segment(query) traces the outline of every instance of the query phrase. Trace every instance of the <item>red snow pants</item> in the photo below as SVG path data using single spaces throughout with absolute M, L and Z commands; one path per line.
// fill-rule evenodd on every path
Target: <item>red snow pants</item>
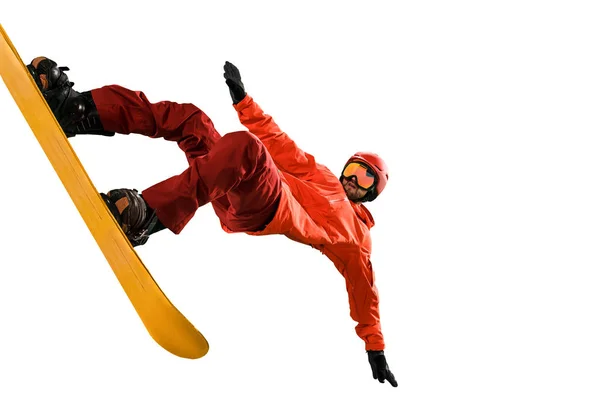
M 137 133 L 152 138 L 162 138 L 176 143 L 185 153 L 190 166 L 183 172 L 153 185 L 140 192 L 149 206 L 155 210 L 160 221 L 170 230 L 176 234 L 180 233 L 199 207 L 211 202 L 217 216 L 225 226 L 234 232 L 262 231 L 274 216 L 278 206 L 281 193 L 281 180 L 277 168 L 267 150 L 257 137 L 247 131 L 232 132 L 222 136 L 218 133 L 209 117 L 194 104 L 165 101 L 151 103 L 142 91 L 133 91 L 117 85 L 109 85 L 90 91 L 105 130 L 123 134 Z

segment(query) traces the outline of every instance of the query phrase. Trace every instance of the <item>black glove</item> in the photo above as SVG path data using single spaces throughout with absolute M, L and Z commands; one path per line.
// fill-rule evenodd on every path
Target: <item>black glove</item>
M 229 88 L 230 93 L 233 103 L 233 104 L 237 104 L 245 98 L 246 94 L 244 86 L 242 82 L 240 73 L 236 66 L 227 61 L 225 62 L 224 69 L 224 77 Z
M 368 359 L 372 370 L 373 379 L 378 379 L 380 383 L 384 383 L 387 379 L 393 387 L 397 387 L 398 385 L 392 372 L 390 371 L 383 351 L 367 351 L 368 355 Z

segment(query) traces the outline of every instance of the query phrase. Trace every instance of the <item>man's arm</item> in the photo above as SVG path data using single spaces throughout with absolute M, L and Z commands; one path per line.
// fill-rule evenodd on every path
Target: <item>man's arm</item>
M 317 170 L 317 165 L 313 156 L 301 150 L 291 138 L 276 124 L 271 116 L 264 113 L 258 104 L 254 102 L 253 98 L 246 93 L 239 71 L 233 64 L 226 61 L 224 77 L 229 88 L 234 107 L 238 113 L 239 120 L 248 130 L 259 138 L 266 147 L 274 161 L 280 170 L 287 172 L 302 179 L 309 180 Z
M 345 279 L 349 302 L 351 318 L 358 323 L 355 328 L 356 333 L 365 343 L 365 348 L 368 354 L 368 360 L 372 371 L 373 377 L 383 384 L 387 379 L 393 387 L 397 387 L 397 382 L 387 363 L 384 353 L 385 344 L 381 328 L 379 313 L 379 295 L 374 280 L 374 275 L 369 253 L 364 248 L 357 252 L 354 246 L 345 250 L 338 249 L 335 253 L 331 248 L 325 247 L 319 248 L 321 252 L 334 262 L 335 266 Z
M 385 346 L 379 320 L 379 294 L 375 285 L 372 266 L 368 256 L 363 256 L 352 262 L 347 263 L 343 274 L 346 279 L 346 285 L 350 302 L 350 314 L 357 323 L 355 332 L 364 340 L 373 377 L 383 383 L 387 380 L 394 387 L 398 386 L 396 379 L 388 366 L 383 350 Z
M 361 257 L 357 256 L 356 258 L 345 262 L 340 271 L 344 277 L 346 282 L 346 287 L 348 294 L 351 318 L 358 323 L 355 328 L 356 333 L 365 343 L 365 349 L 368 351 L 372 350 L 377 351 L 384 350 L 385 346 L 384 340 L 381 328 L 379 312 L 379 294 L 374 279 L 371 263 L 367 256 Z

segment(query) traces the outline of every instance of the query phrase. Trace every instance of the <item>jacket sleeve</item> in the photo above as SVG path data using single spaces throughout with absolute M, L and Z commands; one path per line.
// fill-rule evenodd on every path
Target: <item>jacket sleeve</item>
M 260 107 L 249 94 L 242 101 L 234 105 L 240 121 L 250 132 L 258 137 L 265 146 L 279 169 L 304 180 L 310 180 L 311 176 L 317 172 L 317 165 L 313 156 L 301 150 L 291 138 L 284 132 L 279 127 L 274 121 L 272 117 L 264 113 Z
M 379 312 L 379 297 L 377 287 L 375 286 L 371 262 L 368 258 L 363 258 L 347 264 L 346 271 L 344 275 L 349 298 L 351 316 L 357 323 L 355 330 L 358 336 L 365 342 L 366 350 L 384 350 L 385 346 L 381 328 Z
M 336 267 L 345 279 L 349 302 L 351 318 L 358 323 L 355 328 L 356 333 L 365 343 L 366 350 L 384 350 L 385 345 L 380 322 L 379 307 L 379 296 L 377 288 L 374 282 L 374 275 L 369 254 L 363 251 L 359 255 L 354 251 L 345 252 L 343 257 L 339 257 L 324 249 L 323 253 L 335 262 Z

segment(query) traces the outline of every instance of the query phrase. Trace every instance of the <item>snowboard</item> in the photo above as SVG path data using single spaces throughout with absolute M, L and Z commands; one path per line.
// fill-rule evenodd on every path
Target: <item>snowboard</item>
M 0 23 L 0 73 L 5 84 L 51 164 L 113 271 L 150 336 L 167 351 L 182 358 L 197 359 L 207 354 L 209 347 L 207 340 L 170 301 L 155 281 L 108 209 L 73 149 L 7 34 Z

